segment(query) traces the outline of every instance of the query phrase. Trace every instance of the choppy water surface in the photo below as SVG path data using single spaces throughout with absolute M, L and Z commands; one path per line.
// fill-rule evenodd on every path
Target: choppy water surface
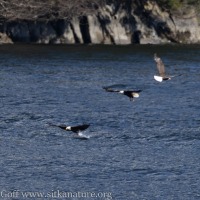
M 173 200 L 191 200 L 200 198 L 200 118 L 200 46 L 56 46 L 0 46 L 0 164 L 0 182 L 1 198 L 6 199 L 10 195 L 11 199 L 22 199 L 22 192 L 42 192 L 50 199 L 79 199 L 55 195 L 59 192 L 94 192 L 97 197 L 83 197 L 82 199 L 108 199 L 125 200 Z M 152 78 L 157 71 L 152 57 L 155 51 L 161 56 L 169 73 L 183 75 L 167 82 L 159 83 Z M 47 124 L 50 123 L 72 125 L 87 123 L 92 124 L 85 133 L 91 139 L 83 140 L 76 139 L 73 134 Z M 117 93 L 110 93 L 103 91 L 102 86 L 116 85 L 129 89 L 143 89 L 139 98 L 132 102 L 127 97 Z M 13 191 L 20 193 L 14 197 Z

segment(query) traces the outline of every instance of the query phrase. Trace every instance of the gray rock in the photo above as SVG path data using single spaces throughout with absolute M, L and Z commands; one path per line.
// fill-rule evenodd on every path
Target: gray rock
M 74 18 L 69 21 L 63 19 L 49 22 L 34 21 L 19 21 L 5 22 L 2 27 L 0 38 L 1 43 L 22 42 L 34 43 L 72 44 L 78 43 L 81 44 L 121 44 L 119 45 L 128 44 L 149 44 L 172 43 L 200 43 L 200 28 L 197 17 L 191 8 L 187 14 L 178 14 L 174 15 L 159 8 L 157 4 L 147 0 L 145 4 L 137 1 L 130 3 L 132 1 L 127 1 L 121 3 L 117 1 L 112 1 L 112 3 L 100 8 L 97 14 L 90 15 L 79 18 Z
M 11 39 L 10 39 L 6 33 L 0 33 L 0 44 L 12 44 L 13 43 Z

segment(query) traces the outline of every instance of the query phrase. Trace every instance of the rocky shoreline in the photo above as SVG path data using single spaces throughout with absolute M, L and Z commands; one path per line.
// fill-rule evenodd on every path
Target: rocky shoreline
M 118 45 L 135 44 L 161 44 L 172 43 L 193 44 L 200 43 L 200 26 L 195 11 L 191 9 L 186 13 L 181 15 L 179 14 L 172 14 L 169 12 L 162 10 L 157 4 L 147 0 L 146 4 L 139 3 L 136 1 L 138 3 L 132 3 L 130 7 L 123 4 L 110 4 L 100 8 L 97 14 L 74 18 L 70 21 L 62 19 L 51 21 L 30 21 L 26 20 L 16 21 L 9 21 L 5 22 L 0 25 L 0 44 L 19 43 L 53 44 L 114 44 Z

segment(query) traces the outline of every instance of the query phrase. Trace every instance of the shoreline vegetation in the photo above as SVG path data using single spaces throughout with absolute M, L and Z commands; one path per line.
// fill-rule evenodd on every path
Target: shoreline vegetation
M 26 43 L 37 44 L 117 44 L 121 45 L 134 44 L 167 44 L 171 43 L 186 44 L 200 44 L 200 18 L 199 14 L 200 8 L 200 1 L 196 0 L 42 0 L 8 0 L 10 1 L 0 0 L 0 44 Z

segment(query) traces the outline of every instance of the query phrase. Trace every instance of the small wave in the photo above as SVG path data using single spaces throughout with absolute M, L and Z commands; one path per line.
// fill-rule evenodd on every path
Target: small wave
M 90 135 L 86 135 L 81 132 L 79 132 L 78 135 L 75 136 L 75 138 L 80 139 L 86 139 L 84 140 L 91 138 L 91 136 Z

